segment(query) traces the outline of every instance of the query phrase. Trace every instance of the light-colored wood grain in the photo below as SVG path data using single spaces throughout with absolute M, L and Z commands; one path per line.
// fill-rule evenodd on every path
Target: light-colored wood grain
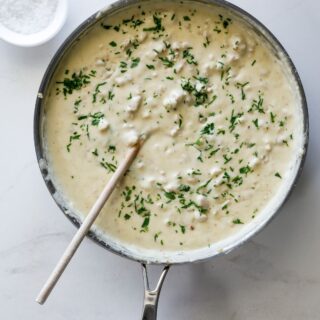
M 99 214 L 104 205 L 112 193 L 117 184 L 126 172 L 132 163 L 136 156 L 139 150 L 139 146 L 138 145 L 129 149 L 129 151 L 125 158 L 120 164 L 96 201 L 85 219 L 60 259 L 53 271 L 44 285 L 36 299 L 39 304 L 43 304 L 46 300 L 50 294 L 55 285 L 58 281 L 73 256 L 92 225 Z

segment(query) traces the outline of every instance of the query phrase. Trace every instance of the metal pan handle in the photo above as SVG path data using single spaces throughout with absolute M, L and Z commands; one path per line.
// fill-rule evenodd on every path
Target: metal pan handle
M 147 267 L 145 264 L 142 264 L 142 269 L 144 284 L 144 303 L 142 316 L 142 320 L 156 320 L 157 316 L 157 310 L 159 297 L 162 286 L 170 266 L 169 265 L 165 266 L 162 272 L 158 282 L 155 289 L 154 290 L 150 290 L 149 283 Z

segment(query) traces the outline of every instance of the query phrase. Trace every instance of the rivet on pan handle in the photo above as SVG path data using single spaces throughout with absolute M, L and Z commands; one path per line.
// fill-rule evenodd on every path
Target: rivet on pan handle
M 169 265 L 165 266 L 162 272 L 158 282 L 155 289 L 154 290 L 150 290 L 149 283 L 147 267 L 145 264 L 142 264 L 142 269 L 144 284 L 144 290 L 145 288 L 144 297 L 144 303 L 142 316 L 142 320 L 156 320 L 157 316 L 157 310 L 159 297 L 162 286 L 170 266 Z

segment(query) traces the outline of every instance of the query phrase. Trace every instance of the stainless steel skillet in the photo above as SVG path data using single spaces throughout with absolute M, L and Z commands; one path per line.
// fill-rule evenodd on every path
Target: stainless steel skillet
M 301 81 L 293 64 L 288 55 L 277 39 L 260 22 L 243 10 L 223 0 L 192 0 L 188 2 L 220 7 L 229 11 L 245 23 L 269 45 L 277 58 L 281 60 L 288 74 L 288 78 L 296 90 L 297 101 L 300 107 L 302 132 L 301 137 L 301 152 L 297 157 L 291 177 L 288 182 L 288 187 L 279 194 L 277 203 L 267 211 L 257 217 L 254 223 L 248 224 L 234 236 L 208 248 L 204 248 L 190 251 L 156 253 L 146 250 L 141 251 L 129 246 L 120 246 L 102 235 L 96 229 L 92 229 L 88 235 L 92 240 L 114 253 L 141 263 L 142 264 L 145 289 L 144 309 L 142 319 L 149 320 L 156 319 L 158 299 L 162 284 L 169 269 L 169 265 L 203 261 L 221 254 L 229 252 L 242 244 L 263 228 L 274 217 L 288 197 L 293 189 L 301 172 L 306 154 L 308 139 L 308 116 L 307 105 Z M 55 72 L 63 58 L 76 43 L 97 23 L 118 12 L 130 7 L 149 2 L 156 2 L 151 0 L 119 0 L 112 5 L 91 16 L 78 27 L 63 43 L 49 64 L 40 86 L 35 108 L 34 121 L 34 135 L 35 147 L 40 169 L 48 189 L 59 207 L 69 220 L 78 228 L 82 222 L 63 199 L 62 191 L 49 174 L 47 163 L 47 153 L 43 128 L 45 116 L 45 109 L 46 95 Z M 149 287 L 147 268 L 147 264 L 161 264 L 165 266 L 157 286 L 153 291 Z M 160 1 L 165 7 L 167 0 Z

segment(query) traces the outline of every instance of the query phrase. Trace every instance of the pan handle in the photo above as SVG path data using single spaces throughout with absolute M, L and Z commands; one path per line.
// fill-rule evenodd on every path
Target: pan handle
M 157 316 L 157 310 L 159 297 L 162 286 L 170 266 L 169 265 L 165 266 L 162 272 L 158 282 L 155 289 L 154 290 L 150 290 L 149 283 L 147 267 L 145 264 L 142 264 L 142 269 L 144 284 L 144 303 L 142 316 L 142 320 L 156 320 Z

